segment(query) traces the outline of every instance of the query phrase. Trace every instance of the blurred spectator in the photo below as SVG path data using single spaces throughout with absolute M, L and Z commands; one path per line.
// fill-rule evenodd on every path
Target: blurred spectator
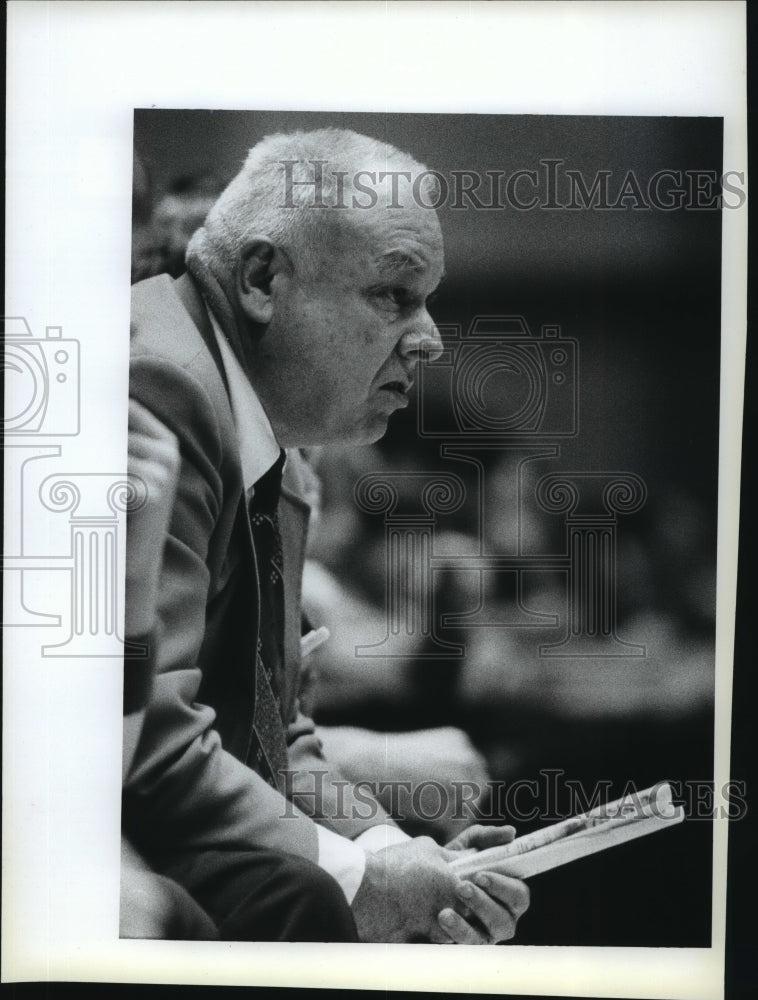
M 154 243 L 160 262 L 160 271 L 177 277 L 185 271 L 184 258 L 187 245 L 194 232 L 202 225 L 209 210 L 227 183 L 211 173 L 194 174 L 178 177 L 156 202 L 153 210 L 152 225 Z
M 477 820 L 476 805 L 487 797 L 488 764 L 464 732 L 454 727 L 441 727 L 404 732 L 381 733 L 350 726 L 328 727 L 320 726 L 319 731 L 328 758 L 339 761 L 341 771 L 347 779 L 357 782 L 365 781 L 368 775 L 376 786 L 379 800 L 409 834 L 434 836 L 439 842 L 446 842 Z
M 163 192 L 154 192 L 147 165 L 135 152 L 133 182 L 133 214 L 132 283 L 163 272 L 177 278 L 184 270 L 184 256 L 190 237 L 203 223 L 208 211 L 226 185 L 225 181 L 209 171 L 181 176 L 173 180 Z
M 135 150 L 133 165 L 132 220 L 131 284 L 157 273 L 158 261 L 153 249 L 154 242 L 151 226 L 153 199 L 153 189 L 152 180 L 145 162 Z
M 437 725 L 468 723 L 477 739 L 476 718 L 500 705 L 514 711 L 518 705 L 558 718 L 645 721 L 663 725 L 667 720 L 688 718 L 710 708 L 713 700 L 713 627 L 715 617 L 713 551 L 707 514 L 697 500 L 669 483 L 643 515 L 620 525 L 618 532 L 617 586 L 619 639 L 645 647 L 645 656 L 541 656 L 539 646 L 559 643 L 566 626 L 566 580 L 563 572 L 527 574 L 520 592 L 515 589 L 515 575 L 506 571 L 440 570 L 433 572 L 435 621 L 452 614 L 458 622 L 440 630 L 441 637 L 464 645 L 465 656 L 446 664 L 417 658 L 424 648 L 418 636 L 406 635 L 406 659 L 374 659 L 356 656 L 355 647 L 380 641 L 386 633 L 385 585 L 387 569 L 386 546 L 381 517 L 364 517 L 350 498 L 354 484 L 366 470 L 378 471 L 388 463 L 384 457 L 364 449 L 363 458 L 326 451 L 321 460 L 326 479 L 338 485 L 324 490 L 324 507 L 310 553 L 323 563 L 309 563 L 304 590 L 319 620 L 329 624 L 335 638 L 320 651 L 321 686 L 317 708 L 331 724 L 391 714 L 393 704 L 396 724 L 405 726 L 411 717 L 429 724 L 430 687 L 437 689 Z M 489 553 L 545 553 L 565 547 L 565 528 L 538 514 L 529 487 L 522 490 L 521 515 L 517 521 L 517 465 L 503 456 L 488 470 L 483 542 Z M 446 530 L 435 536 L 434 555 L 475 554 L 481 540 L 476 532 Z M 445 671 L 450 688 L 446 701 L 438 694 Z M 523 482 L 534 483 L 535 473 L 529 473 Z M 355 581 L 357 588 L 343 586 L 346 580 Z

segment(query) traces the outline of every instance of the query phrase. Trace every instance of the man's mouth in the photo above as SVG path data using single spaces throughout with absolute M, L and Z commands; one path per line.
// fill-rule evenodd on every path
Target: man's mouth
M 395 380 L 383 384 L 380 389 L 390 393 L 404 406 L 408 404 L 408 393 L 413 385 L 413 381 Z

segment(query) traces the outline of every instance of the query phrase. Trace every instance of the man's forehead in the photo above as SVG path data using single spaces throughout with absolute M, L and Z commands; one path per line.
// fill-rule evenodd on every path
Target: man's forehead
M 392 249 L 379 254 L 375 258 L 375 263 L 380 274 L 389 278 L 406 271 L 417 272 L 422 272 L 428 267 L 428 262 L 418 252 Z
M 430 270 L 441 270 L 443 266 L 443 246 L 440 226 L 434 211 L 417 209 L 413 211 L 381 206 L 372 209 L 350 213 L 350 218 L 346 220 L 365 256 L 382 276 L 390 277 L 403 273 L 421 274 Z

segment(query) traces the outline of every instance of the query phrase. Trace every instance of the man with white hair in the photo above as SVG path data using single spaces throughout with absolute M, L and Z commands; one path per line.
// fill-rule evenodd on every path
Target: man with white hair
M 156 677 L 138 748 L 124 792 L 124 830 L 155 870 L 185 886 L 228 939 L 411 941 L 489 943 L 510 938 L 529 901 L 525 884 L 492 872 L 472 882 L 459 879 L 447 866 L 455 851 L 509 841 L 512 827 L 472 827 L 444 849 L 428 838 L 407 838 L 374 801 L 344 781 L 324 758 L 314 725 L 298 708 L 300 584 L 308 506 L 281 483 L 285 449 L 334 442 L 374 442 L 384 434 L 391 413 L 405 405 L 421 355 L 440 352 L 441 341 L 426 306 L 443 275 L 443 240 L 435 211 L 435 176 L 417 161 L 382 142 L 338 129 L 270 136 L 252 149 L 244 166 L 217 201 L 187 249 L 187 274 L 175 281 L 163 275 L 134 286 L 132 310 L 131 394 L 178 437 L 182 464 L 161 573 L 155 641 Z

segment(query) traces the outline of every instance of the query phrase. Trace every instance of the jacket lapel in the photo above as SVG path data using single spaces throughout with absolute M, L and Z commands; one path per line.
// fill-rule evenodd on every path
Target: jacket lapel
M 310 509 L 307 503 L 292 490 L 284 485 L 279 505 L 279 516 L 283 550 L 285 610 L 284 658 L 277 681 L 286 725 L 292 715 L 298 692 L 301 663 L 300 647 L 302 582 Z M 214 361 L 223 384 L 230 415 L 229 388 L 217 341 L 202 297 L 195 283 L 187 273 L 174 282 L 175 291 L 200 334 Z M 260 601 L 259 576 L 251 526 L 248 498 L 243 494 L 246 545 L 250 564 L 254 569 L 256 599 Z M 253 649 L 258 641 L 256 634 Z

